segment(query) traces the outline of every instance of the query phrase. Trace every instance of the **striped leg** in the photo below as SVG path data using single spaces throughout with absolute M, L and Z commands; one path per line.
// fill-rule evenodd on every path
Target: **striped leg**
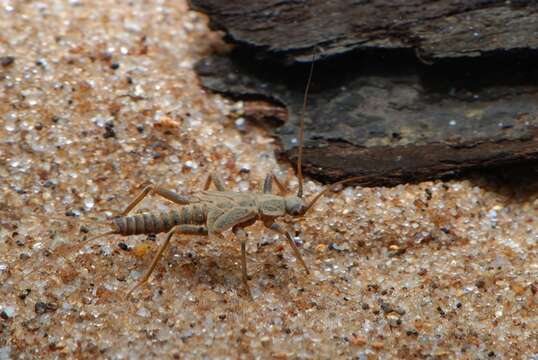
M 291 247 L 297 260 L 301 263 L 305 270 L 308 275 L 310 272 L 306 264 L 303 259 L 297 246 L 293 240 L 290 233 L 284 229 L 283 228 L 280 224 L 274 223 L 265 224 L 266 227 L 276 232 L 285 236 L 285 238 Z
M 267 174 L 265 178 L 263 188 L 263 193 L 268 194 L 270 194 L 272 191 L 272 179 L 273 179 L 271 174 Z
M 244 284 L 245 290 L 248 296 L 251 300 L 253 299 L 251 293 L 250 288 L 248 284 L 247 259 L 246 254 L 246 247 L 247 235 L 243 228 L 238 227 L 234 227 L 232 231 L 240 241 L 241 245 L 241 252 L 242 274 L 242 279 Z
M 186 234 L 195 235 L 207 235 L 207 228 L 203 226 L 191 225 L 178 225 L 174 227 L 167 233 L 165 241 L 163 243 L 159 248 L 153 259 L 149 268 L 141 279 L 127 294 L 128 297 L 134 290 L 143 285 L 148 281 L 158 262 L 169 243 L 174 233 Z
M 277 186 L 279 189 L 280 195 L 285 196 L 288 192 L 288 190 L 286 188 L 274 174 L 272 174 L 273 181 L 277 184 Z
M 216 174 L 212 173 L 210 173 L 206 181 L 204 186 L 204 190 L 208 190 L 211 183 L 212 182 L 213 182 L 218 191 L 226 191 L 226 190 L 223 184 L 224 184 L 220 177 Z
M 180 205 L 185 205 L 190 203 L 190 198 L 187 196 L 178 194 L 172 191 L 156 186 L 152 185 L 148 185 L 142 190 L 120 215 L 121 216 L 125 216 L 129 214 L 144 198 L 150 194 L 156 194 L 170 201 Z
M 275 182 L 279 190 L 281 196 L 282 195 L 283 196 L 287 194 L 287 191 L 285 187 L 278 179 L 274 174 L 267 174 L 265 178 L 263 188 L 263 193 L 271 193 L 272 191 L 272 185 L 273 181 Z

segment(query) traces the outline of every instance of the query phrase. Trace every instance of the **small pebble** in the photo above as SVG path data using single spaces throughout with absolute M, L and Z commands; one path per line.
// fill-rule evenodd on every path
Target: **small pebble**
M 0 316 L 2 319 L 7 320 L 13 317 L 15 313 L 15 309 L 13 307 L 9 306 L 4 308 L 3 308 L 1 312 L 0 311 Z
M 12 65 L 15 61 L 15 57 L 11 56 L 4 56 L 0 57 L 0 66 L 5 67 Z
M 43 314 L 49 312 L 55 312 L 57 309 L 58 308 L 56 304 L 44 302 L 37 302 L 35 305 L 35 310 L 36 314 Z

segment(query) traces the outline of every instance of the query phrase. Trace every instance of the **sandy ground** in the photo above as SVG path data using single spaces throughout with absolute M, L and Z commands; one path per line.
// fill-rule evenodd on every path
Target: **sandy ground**
M 312 273 L 307 277 L 283 239 L 257 225 L 249 228 L 248 261 L 253 302 L 245 296 L 241 281 L 239 244 L 230 233 L 223 239 L 176 236 L 148 285 L 129 296 L 125 295 L 147 268 L 162 236 L 109 236 L 88 242 L 87 238 L 107 230 L 106 219 L 118 214 L 145 184 L 152 182 L 185 194 L 200 190 L 209 171 L 219 172 L 229 190 L 258 191 L 266 173 L 273 171 L 293 189 L 298 185 L 290 166 L 275 162 L 272 139 L 261 130 L 241 120 L 243 105 L 203 91 L 192 69 L 194 62 L 213 52 L 226 50 L 218 34 L 209 32 L 205 17 L 189 11 L 184 1 L 100 1 L 98 7 L 80 0 L 32 2 L 0 1 L 0 359 L 69 358 L 324 358 L 388 359 L 393 358 L 538 359 L 538 249 L 538 177 L 516 181 L 476 176 L 469 180 L 424 183 L 386 188 L 350 188 L 324 198 L 304 220 L 283 220 L 292 230 Z M 153 197 L 145 201 L 140 210 L 157 211 L 173 208 L 171 204 Z M 309 197 L 323 187 L 307 180 L 306 191 Z

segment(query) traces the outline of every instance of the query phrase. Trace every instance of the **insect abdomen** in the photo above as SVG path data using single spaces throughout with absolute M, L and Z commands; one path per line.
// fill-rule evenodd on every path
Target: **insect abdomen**
M 155 234 L 167 232 L 177 225 L 186 224 L 205 224 L 206 220 L 206 213 L 203 207 L 197 204 L 180 207 L 178 210 L 173 210 L 157 214 L 151 213 L 144 213 L 131 216 L 121 217 L 114 220 L 118 233 L 125 236 L 143 234 Z

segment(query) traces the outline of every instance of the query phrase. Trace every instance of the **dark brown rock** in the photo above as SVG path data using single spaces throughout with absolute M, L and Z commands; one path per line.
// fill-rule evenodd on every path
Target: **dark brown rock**
M 427 59 L 477 56 L 485 52 L 515 49 L 538 49 L 537 25 L 538 2 L 530 0 L 511 1 L 499 0 L 399 0 L 395 1 L 377 0 L 372 1 L 340 0 L 283 1 L 277 0 L 247 1 L 209 0 L 191 0 L 191 7 L 208 15 L 213 28 L 226 31 L 227 39 L 233 42 L 257 48 L 260 53 L 269 54 L 277 53 L 280 60 L 297 61 L 309 61 L 315 48 L 323 48 L 322 57 L 345 53 L 355 49 L 414 49 L 423 58 Z
M 496 166 L 538 158 L 538 74 L 534 67 L 533 54 L 508 57 L 499 56 L 486 58 L 444 62 L 431 67 L 417 62 L 411 53 L 392 53 L 388 56 L 365 54 L 329 62 L 318 62 L 314 72 L 314 81 L 310 95 L 305 128 L 304 171 L 319 180 L 333 181 L 352 176 L 361 176 L 361 185 L 388 185 L 441 177 L 472 168 Z M 294 161 L 296 154 L 297 127 L 308 66 L 286 68 L 270 67 L 266 64 L 258 64 L 237 54 L 230 58 L 211 58 L 198 64 L 197 70 L 205 87 L 244 99 L 267 99 L 275 104 L 287 107 L 290 119 L 281 127 L 273 131 L 280 138 L 285 155 Z

